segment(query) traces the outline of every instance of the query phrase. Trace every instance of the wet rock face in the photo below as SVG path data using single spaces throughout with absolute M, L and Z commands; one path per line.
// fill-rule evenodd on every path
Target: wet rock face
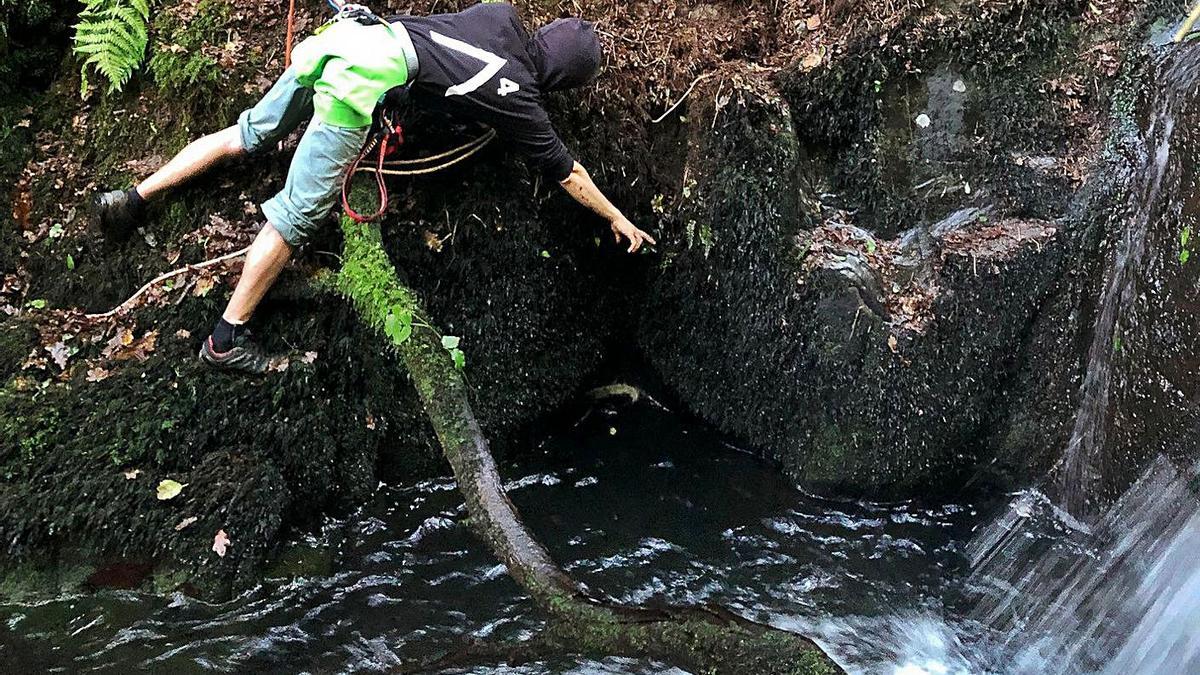
M 815 75 L 785 72 L 775 79 L 783 96 L 748 92 L 720 109 L 689 110 L 691 144 L 679 212 L 643 318 L 641 340 L 648 356 L 689 409 L 739 439 L 776 457 L 798 481 L 817 492 L 878 498 L 930 495 L 993 482 L 1008 486 L 1040 479 L 1062 455 L 1075 405 L 1083 340 L 1089 328 L 1082 287 L 1098 273 L 1093 220 L 1077 202 L 1080 122 L 1057 94 L 1038 88 L 1077 46 L 1059 39 L 1074 10 L 1031 3 L 1038 28 L 1015 40 L 1019 15 L 988 15 L 987 28 L 962 18 L 946 40 L 933 31 L 904 42 L 896 57 L 862 54 Z M 1102 188 L 1091 207 L 1111 197 Z M 968 59 L 960 45 L 975 45 Z
M 1103 264 L 1096 247 L 1121 225 L 1094 216 L 1120 202 L 1118 174 L 1086 200 L 1077 196 L 1078 181 L 1105 128 L 1086 111 L 1110 109 L 1108 61 L 1126 42 L 1085 36 L 1098 29 L 1078 2 L 984 2 L 953 15 L 935 11 L 825 58 L 819 69 L 775 68 L 801 39 L 821 40 L 806 5 L 631 3 L 590 6 L 624 34 L 603 88 L 552 104 L 563 135 L 634 222 L 652 227 L 651 208 L 666 220 L 657 268 L 643 291 L 640 261 L 616 255 L 601 224 L 494 148 L 443 175 L 394 187 L 395 209 L 384 229 L 390 256 L 445 332 L 462 336 L 476 411 L 496 447 L 563 402 L 599 364 L 614 336 L 625 353 L 635 333 L 647 356 L 692 412 L 781 460 L 795 478 L 820 491 L 860 495 L 930 494 L 988 480 L 1021 481 L 1053 465 L 1069 434 Z M 0 538 L 10 559 L 55 554 L 63 545 L 168 563 L 218 596 L 252 578 L 282 535 L 360 501 L 379 482 L 442 471 L 419 405 L 397 360 L 312 278 L 342 245 L 334 227 L 289 269 L 260 312 L 257 327 L 269 350 L 289 357 L 267 380 L 252 383 L 202 371 L 194 352 L 224 303 L 236 266 L 154 293 L 145 307 L 115 322 L 87 323 L 81 312 L 109 309 L 158 272 L 240 248 L 262 224 L 255 206 L 278 189 L 289 162 L 286 153 L 239 162 L 179 193 L 129 242 L 104 241 L 87 227 L 81 196 L 143 175 L 197 134 L 227 125 L 280 71 L 277 4 L 181 3 L 160 13 L 158 32 L 187 25 L 190 43 L 240 49 L 235 65 L 180 92 L 178 63 L 166 58 L 122 94 L 79 100 L 75 70 L 66 68 L 23 121 L 20 152 L 3 152 L 0 175 L 11 176 L 15 225 L 0 238 L 0 307 L 22 314 L 0 323 Z M 470 132 L 436 121 L 409 128 L 410 147 L 441 151 Z M 1138 340 L 1166 337 L 1182 378 L 1191 343 L 1185 322 Z M 699 72 L 713 73 L 663 125 L 650 125 Z M 160 504 L 152 489 L 163 477 L 189 484 L 180 498 Z M 1146 434 L 1141 411 L 1120 424 L 1130 447 Z M 1141 386 L 1122 390 L 1153 408 L 1164 400 Z M 662 66 L 679 82 L 651 87 L 646 73 Z M 224 558 L 210 551 L 218 528 L 234 541 Z M 1165 315 L 1190 317 L 1190 304 L 1160 303 Z M 1164 282 L 1178 299 L 1191 278 L 1177 275 Z M 846 19 L 865 31 L 871 22 L 841 3 Z M 721 63 L 760 56 L 768 66 Z M 301 7 L 301 24 L 319 20 Z
M 747 94 L 695 148 L 696 201 L 684 210 L 683 235 L 669 244 L 679 252 L 659 274 L 643 318 L 641 339 L 648 356 L 689 407 L 721 429 L 771 452 L 804 485 L 830 493 L 881 496 L 923 492 L 966 480 L 980 460 L 963 449 L 977 443 L 995 417 L 1006 381 L 1018 363 L 1031 323 L 1056 278 L 1063 251 L 1056 226 L 1048 222 L 1011 219 L 994 223 L 979 215 L 953 229 L 928 228 L 888 242 L 846 225 L 805 226 L 813 217 L 781 206 L 779 195 L 801 195 L 802 189 L 795 181 L 796 138 L 783 102 L 765 103 Z M 721 158 L 714 174 L 703 173 L 704 158 Z M 902 242 L 921 237 L 926 250 L 907 250 Z M 688 244 L 688 228 L 709 234 Z
M 1079 475 L 1062 474 L 1058 487 L 1082 511 L 1093 511 L 1109 497 L 1119 495 L 1147 462 L 1162 453 L 1189 469 L 1200 457 L 1200 390 L 1195 379 L 1200 365 L 1200 331 L 1196 330 L 1197 291 L 1200 287 L 1195 236 L 1200 226 L 1200 135 L 1200 49 L 1188 45 L 1158 53 L 1145 69 L 1146 84 L 1131 112 L 1136 123 L 1130 126 L 1114 164 L 1130 178 L 1112 191 L 1112 204 L 1107 214 L 1098 214 L 1096 222 L 1103 225 L 1102 257 L 1103 281 L 1093 287 L 1095 318 L 1081 390 L 1084 397 L 1077 420 L 1100 422 L 1087 434 L 1079 423 L 1072 430 L 1068 460 Z

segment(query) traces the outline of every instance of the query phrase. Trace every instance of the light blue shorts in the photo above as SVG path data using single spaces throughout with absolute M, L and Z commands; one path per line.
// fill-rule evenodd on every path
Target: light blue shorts
M 306 130 L 294 154 L 283 190 L 260 206 L 264 216 L 290 246 L 300 246 L 308 240 L 337 203 L 346 171 L 361 151 L 369 131 L 369 127 L 354 129 L 334 127 L 313 119 Z M 257 104 L 240 115 L 238 122 L 243 148 L 250 153 L 274 147 L 313 113 L 312 90 L 299 84 L 293 70 L 289 68 Z

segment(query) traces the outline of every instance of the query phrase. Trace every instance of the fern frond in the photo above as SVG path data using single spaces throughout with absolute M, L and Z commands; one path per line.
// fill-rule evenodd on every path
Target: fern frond
M 130 80 L 134 70 L 144 61 L 148 38 L 148 23 L 150 12 L 149 0 L 83 0 L 86 9 L 80 14 L 80 22 L 75 26 L 74 51 L 78 56 L 85 57 L 80 70 L 86 78 L 86 69 L 91 67 L 109 82 L 109 92 L 119 90 Z
M 148 21 L 150 16 L 150 0 L 130 0 L 130 6 L 140 14 L 144 21 Z

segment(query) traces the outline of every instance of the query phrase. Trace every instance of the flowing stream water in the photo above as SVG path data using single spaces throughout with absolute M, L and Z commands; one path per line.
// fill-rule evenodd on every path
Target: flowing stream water
M 1200 547 L 1200 505 L 1186 475 L 1161 462 L 1088 534 L 1064 525 L 1059 510 L 1037 492 L 1022 493 L 996 516 L 970 505 L 867 504 L 820 501 L 796 491 L 774 466 L 722 443 L 720 437 L 644 402 L 624 409 L 595 409 L 573 428 L 544 443 L 544 458 L 505 468 L 509 489 L 533 528 L 574 575 L 624 601 L 720 602 L 745 615 L 814 636 L 850 672 L 907 675 L 967 673 L 1200 673 L 1200 569 L 1193 560 Z M 518 640 L 542 626 L 539 613 L 469 532 L 453 481 L 440 478 L 409 487 L 385 487 L 367 508 L 305 540 L 310 555 L 331 563 L 321 575 L 273 580 L 225 604 L 208 604 L 178 593 L 163 597 L 127 591 L 95 590 L 32 606 L 0 606 L 0 672 L 377 672 L 453 649 L 467 639 Z M 678 673 L 650 661 L 565 659 L 513 668 L 479 667 L 475 673 Z
M 964 567 L 963 546 L 978 515 L 970 507 L 835 503 L 811 499 L 796 491 L 774 466 L 727 446 L 709 432 L 647 403 L 612 411 L 594 410 L 577 427 L 545 443 L 546 459 L 505 468 L 508 488 L 532 527 L 567 568 L 590 585 L 626 601 L 721 602 L 744 614 L 814 634 L 844 663 L 859 672 L 884 672 L 937 657 L 943 650 L 944 603 Z M 327 576 L 273 580 L 227 603 L 214 606 L 179 594 L 164 597 L 105 589 L 37 605 L 0 607 L 0 670 L 7 672 L 107 672 L 138 669 L 159 672 L 374 672 L 455 647 L 468 637 L 512 641 L 539 629 L 542 616 L 466 529 L 461 501 L 451 479 L 437 479 L 409 487 L 384 487 L 371 505 L 308 541 L 315 553 L 327 552 L 333 563 Z M 663 672 L 661 665 L 615 660 L 530 664 L 518 670 L 480 668 L 477 672 Z

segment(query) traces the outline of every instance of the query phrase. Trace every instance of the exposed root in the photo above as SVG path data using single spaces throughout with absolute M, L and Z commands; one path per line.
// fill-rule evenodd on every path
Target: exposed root
M 505 492 L 488 444 L 472 409 L 465 380 L 448 355 L 435 331 L 419 327 L 430 324 L 413 292 L 399 283 L 384 250 L 378 227 L 343 218 L 346 246 L 343 267 L 335 282 L 337 290 L 351 300 L 365 323 L 382 330 L 388 317 L 379 311 L 381 296 L 412 311 L 417 329 L 397 346 L 455 476 L 469 512 L 471 527 L 537 604 L 554 619 L 538 639 L 538 651 L 623 656 L 659 659 L 697 672 L 780 673 L 806 674 L 842 672 L 815 643 L 799 635 L 754 622 L 717 607 L 667 607 L 659 609 L 625 606 L 601 599 L 562 570 L 528 529 Z
M 691 84 L 681 97 L 663 113 L 658 117 L 652 120 L 652 124 L 657 124 L 661 122 L 682 104 L 688 97 L 699 83 L 713 75 L 712 73 L 705 73 L 694 79 Z

